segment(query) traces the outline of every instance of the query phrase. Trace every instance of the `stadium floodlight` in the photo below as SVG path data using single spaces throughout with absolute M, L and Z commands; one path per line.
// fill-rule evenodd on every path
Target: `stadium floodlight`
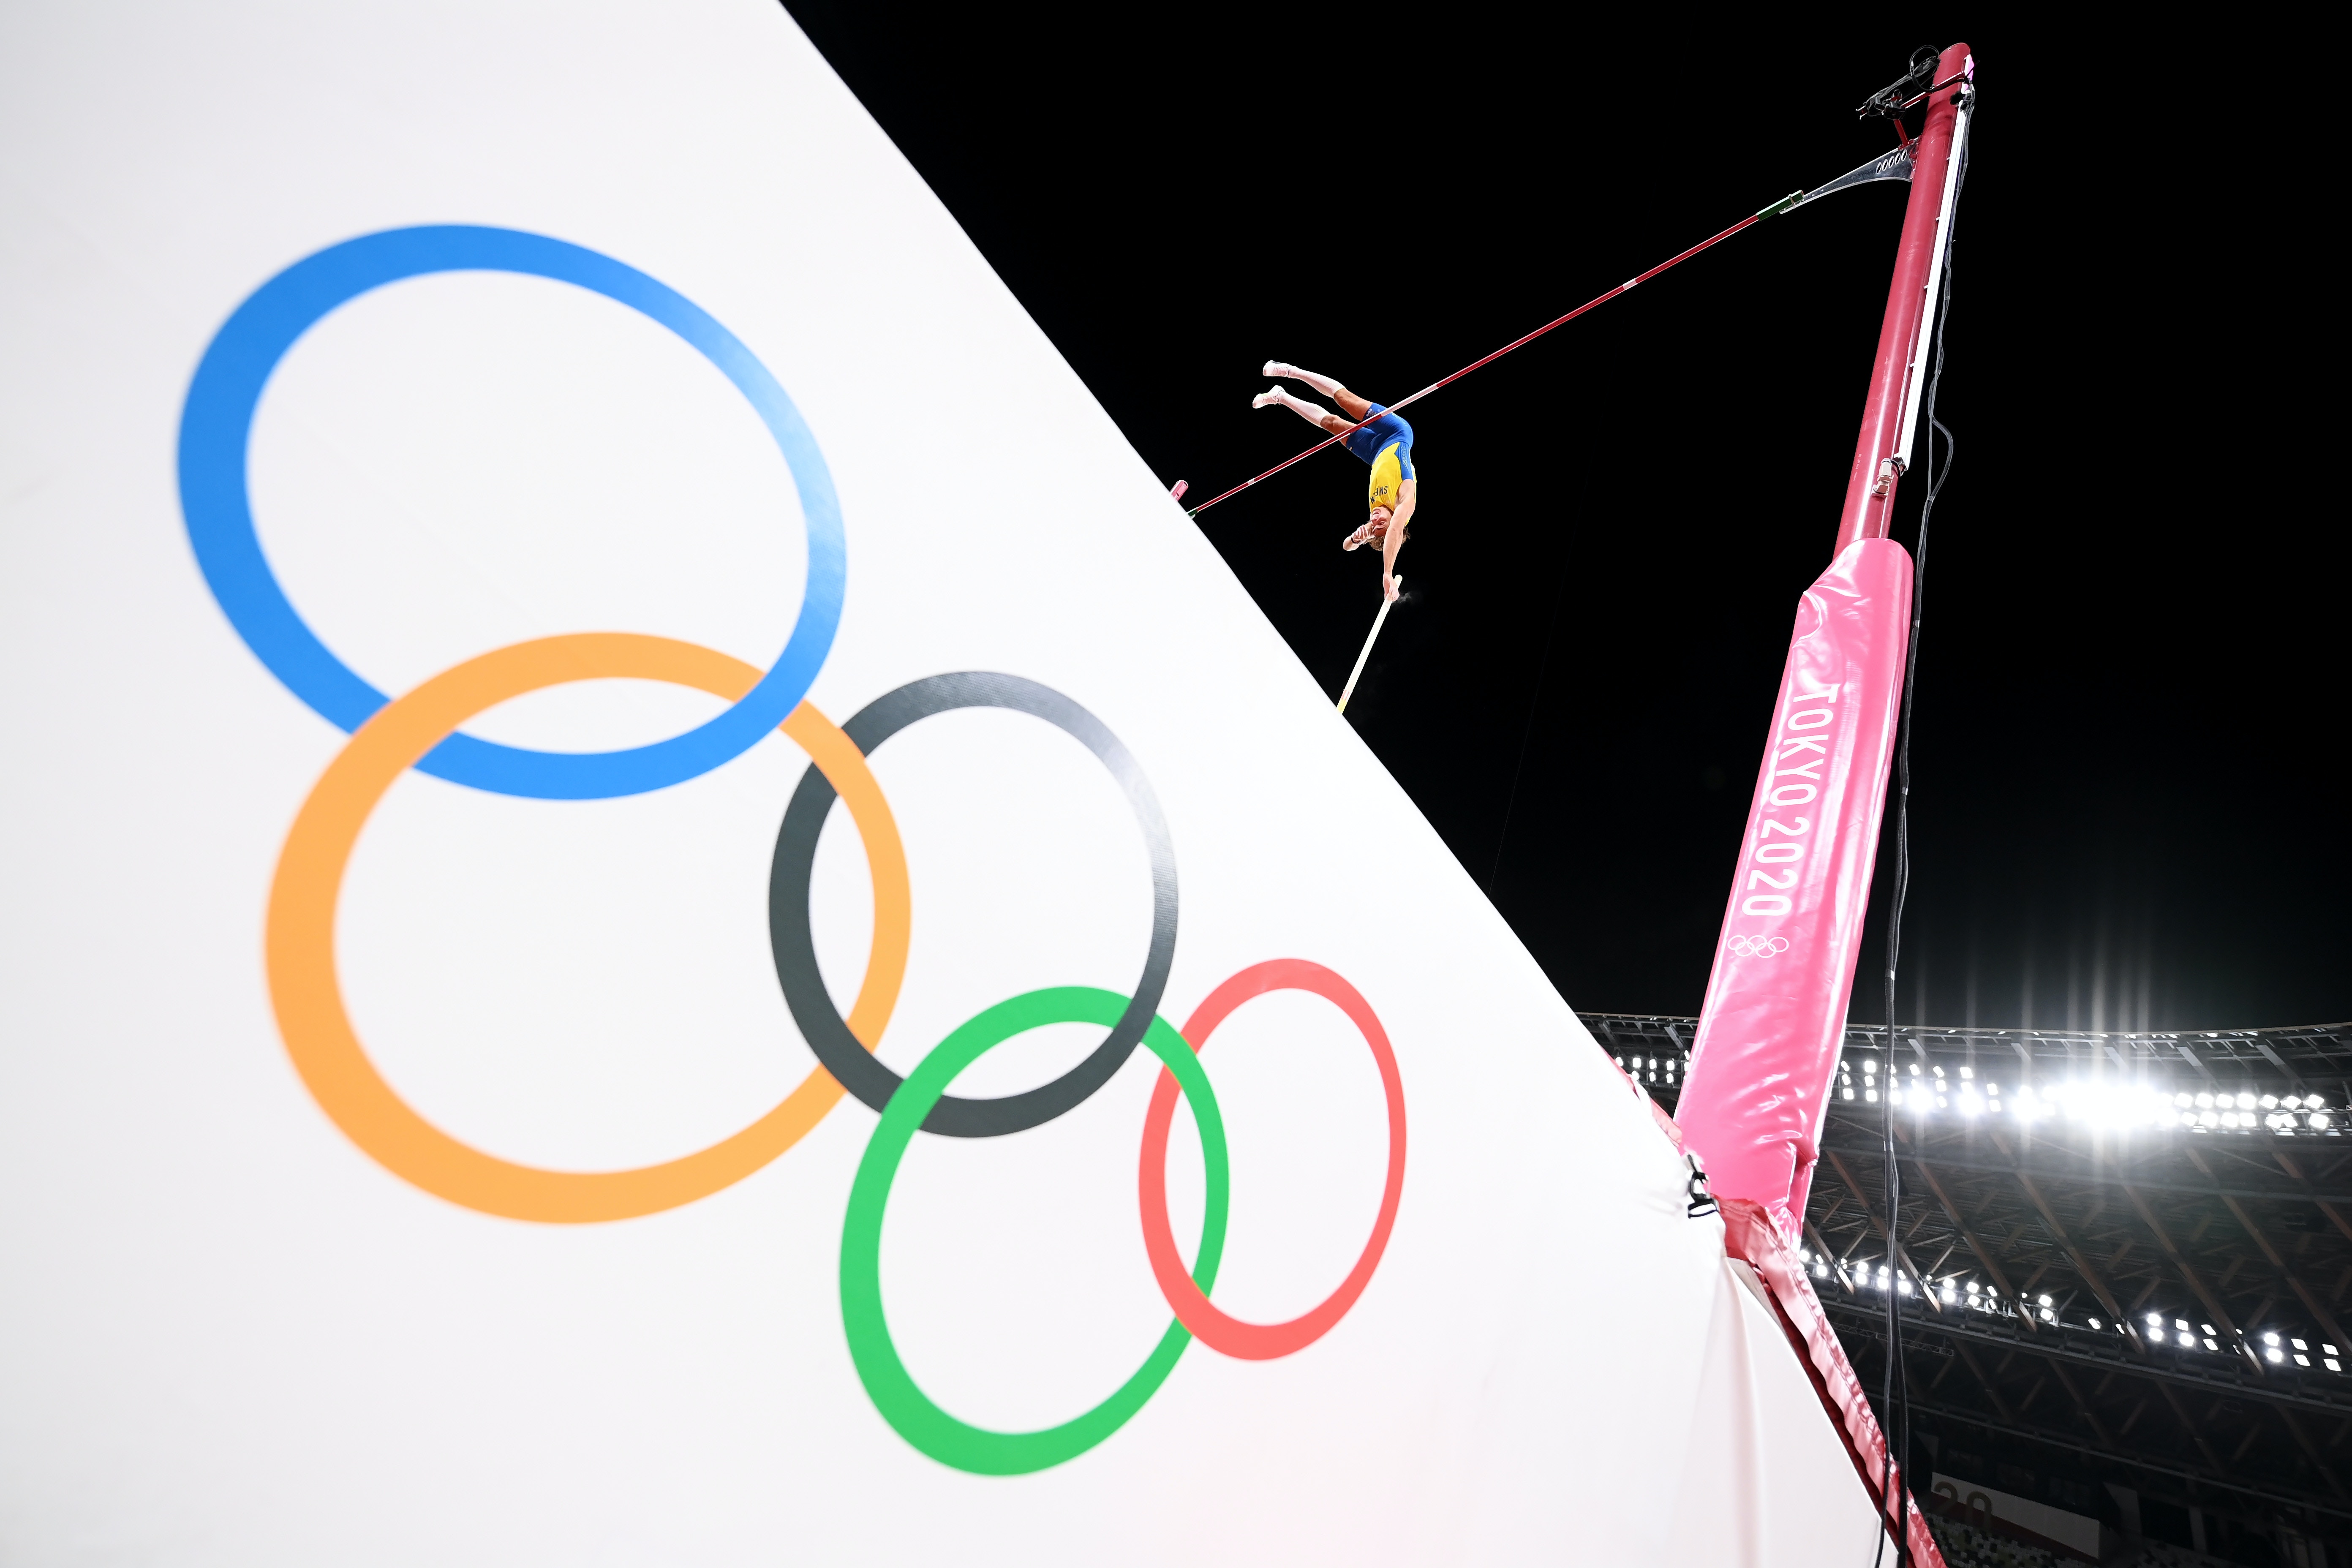
M 2269 1331 L 2263 1334 L 2262 1338 L 2266 1344 L 2274 1347 L 2280 1343 L 2280 1337 L 2275 1331 Z
M 2200 1092 L 2194 1098 L 2194 1102 L 2200 1109 L 2210 1109 L 2214 1104 L 2214 1098 L 2210 1093 Z
M 2294 1349 L 2297 1351 L 2307 1351 L 2309 1347 L 2305 1340 L 2298 1338 L 2291 1338 L 2290 1342 Z
M 2281 1363 L 2284 1358 L 2281 1351 L 2273 1347 L 2266 1349 L 2264 1352 L 2266 1359 L 2272 1363 Z
M 2147 1315 L 2146 1320 L 2149 1327 L 2156 1329 L 2161 1329 L 2164 1321 L 2160 1313 L 2151 1312 Z
M 2100 1319 L 2095 1316 L 2087 1319 L 2088 1325 L 2094 1331 L 2102 1330 L 2103 1326 Z
M 2298 1353 L 2294 1356 L 2294 1363 L 2300 1367 L 2308 1368 L 2311 1364 L 2309 1358 L 2305 1354 Z

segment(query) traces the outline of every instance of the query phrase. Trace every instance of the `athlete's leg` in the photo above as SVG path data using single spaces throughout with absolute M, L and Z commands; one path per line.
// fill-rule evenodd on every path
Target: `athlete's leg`
M 1330 434 L 1341 434 L 1352 428 L 1355 422 L 1331 413 L 1312 403 L 1298 398 L 1279 386 L 1271 388 L 1253 399 L 1253 408 L 1260 408 L 1272 405 L 1278 405 L 1288 408 L 1304 419 Z
M 1264 368 L 1264 374 L 1276 377 L 1300 380 L 1336 402 L 1352 423 L 1361 422 L 1369 414 L 1369 402 L 1346 388 L 1335 380 L 1282 362 L 1268 361 Z

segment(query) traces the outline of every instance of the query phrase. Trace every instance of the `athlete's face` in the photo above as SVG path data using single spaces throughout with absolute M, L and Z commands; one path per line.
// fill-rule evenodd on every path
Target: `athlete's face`
M 1391 509 L 1386 506 L 1375 506 L 1370 509 L 1370 522 L 1375 537 L 1383 533 L 1393 514 Z

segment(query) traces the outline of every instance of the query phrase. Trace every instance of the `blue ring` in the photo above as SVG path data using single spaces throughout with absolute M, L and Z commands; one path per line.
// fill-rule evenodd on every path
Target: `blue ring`
M 280 359 L 310 327 L 336 308 L 378 287 L 413 277 L 459 270 L 510 272 L 571 283 L 632 308 L 667 328 L 709 359 L 751 404 L 786 459 L 801 500 L 808 544 L 806 584 L 798 619 L 778 660 L 739 703 L 698 728 L 644 748 L 593 753 L 537 752 L 454 733 L 415 764 L 423 771 L 461 784 L 514 796 L 593 800 L 657 790 L 698 776 L 739 755 L 781 724 L 811 687 L 836 634 L 845 595 L 845 553 L 837 499 L 820 449 L 784 390 L 750 349 L 707 312 L 652 277 L 593 250 L 537 234 L 474 226 L 429 226 L 383 231 L 331 246 L 288 267 L 246 299 L 212 340 L 194 374 L 184 409 L 177 453 L 181 498 L 190 540 L 210 589 L 247 647 L 301 700 L 348 733 L 390 701 L 322 644 L 289 601 L 264 555 L 254 526 L 247 481 L 247 451 L 258 399 Z

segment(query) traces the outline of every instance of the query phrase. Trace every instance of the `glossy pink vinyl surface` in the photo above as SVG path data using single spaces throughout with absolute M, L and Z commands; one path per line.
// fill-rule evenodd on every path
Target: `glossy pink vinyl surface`
M 1757 1202 L 1791 1245 L 1799 1238 L 1822 1117 L 1835 1069 L 1869 894 L 1900 700 L 1913 573 L 1908 552 L 1888 539 L 1856 540 L 1802 595 L 1676 1119 L 1717 1196 Z

